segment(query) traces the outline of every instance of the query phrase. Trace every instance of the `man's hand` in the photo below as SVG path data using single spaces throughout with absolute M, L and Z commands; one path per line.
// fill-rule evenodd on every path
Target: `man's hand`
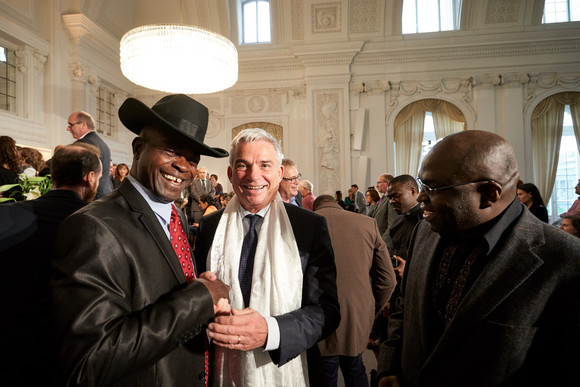
M 220 280 L 218 280 L 216 275 L 211 272 L 207 271 L 202 273 L 197 280 L 198 281 L 204 284 L 209 291 L 211 295 L 214 306 L 214 315 L 220 315 L 224 314 L 229 315 L 231 310 L 229 303 L 229 295 L 230 287 L 226 285 Z
M 403 275 L 406 262 L 404 259 L 396 255 L 393 255 L 393 258 L 400 262 L 400 263 L 394 270 L 397 276 L 397 277 L 402 278 Z
M 241 350 L 246 351 L 265 346 L 267 338 L 268 328 L 266 320 L 256 311 L 250 308 L 246 308 L 242 310 L 232 309 L 232 316 L 217 316 L 212 324 L 211 322 L 208 328 L 209 332 L 208 334 L 215 344 L 230 349 Z

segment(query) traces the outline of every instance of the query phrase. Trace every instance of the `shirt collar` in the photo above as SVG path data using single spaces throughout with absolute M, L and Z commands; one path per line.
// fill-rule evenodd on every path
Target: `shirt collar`
M 252 212 L 246 210 L 240 203 L 238 207 L 238 211 L 240 215 L 241 219 L 243 219 L 248 215 L 258 215 L 264 218 L 269 209 L 271 205 L 271 203 L 270 203 L 265 207 L 256 213 L 250 213 Z
M 150 190 L 137 181 L 133 176 L 127 174 L 127 177 L 136 189 L 143 197 L 155 214 L 163 220 L 169 225 L 171 215 L 172 207 L 172 202 L 168 202 L 160 198 L 156 195 Z

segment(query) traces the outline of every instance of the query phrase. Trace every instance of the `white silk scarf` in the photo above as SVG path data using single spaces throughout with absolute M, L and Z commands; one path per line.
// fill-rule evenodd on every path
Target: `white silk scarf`
M 277 194 L 265 215 L 259 233 L 254 262 L 250 300 L 250 307 L 264 316 L 276 316 L 301 308 L 303 275 L 298 248 L 290 222 L 281 197 Z M 308 386 L 308 378 L 306 356 L 305 352 L 281 367 L 276 366 L 272 361 L 269 354 L 261 348 L 248 351 L 230 350 L 215 345 L 214 366 L 214 385 L 225 386 Z M 230 300 L 233 309 L 242 309 L 244 304 L 238 277 L 239 263 L 244 234 L 238 198 L 234 196 L 225 209 L 219 222 L 207 260 L 207 267 L 216 274 L 218 278 L 231 287 Z

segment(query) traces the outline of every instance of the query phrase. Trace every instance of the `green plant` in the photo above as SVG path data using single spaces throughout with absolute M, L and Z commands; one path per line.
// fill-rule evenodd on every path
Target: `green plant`
M 21 188 L 12 192 L 9 197 L 0 197 L 0 203 L 8 201 L 16 201 L 19 195 L 23 196 L 23 200 L 31 200 L 39 197 L 49 191 L 52 187 L 52 181 L 50 175 L 39 177 L 29 177 L 24 174 L 19 174 L 19 182 L 15 184 L 9 184 L 0 186 L 0 194 L 19 186 Z

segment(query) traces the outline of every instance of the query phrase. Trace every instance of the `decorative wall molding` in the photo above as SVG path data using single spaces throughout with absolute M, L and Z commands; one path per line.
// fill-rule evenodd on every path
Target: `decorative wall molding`
M 488 0 L 488 4 L 486 16 L 486 24 L 501 23 L 510 23 L 517 22 L 519 18 L 520 0 Z
M 292 24 L 292 38 L 295 40 L 304 40 L 304 7 L 303 0 L 292 0 L 291 4 Z
M 257 92 L 249 94 L 244 93 L 232 95 L 230 98 L 230 111 L 232 115 L 252 115 L 277 114 L 281 113 L 285 110 L 285 106 L 288 102 L 288 90 L 279 90 L 271 91 Z
M 354 34 L 361 33 L 372 33 L 380 31 L 381 13 L 380 3 L 379 0 L 349 0 L 349 32 Z
M 564 75 L 553 72 L 545 73 L 529 74 L 529 82 L 525 84 L 524 94 L 525 96 L 525 105 L 526 107 L 540 96 L 548 91 L 553 90 L 556 92 L 571 91 L 576 91 L 580 92 L 580 73 L 574 74 L 568 74 Z
M 85 38 L 94 42 L 105 52 L 112 57 L 117 57 L 119 54 L 119 40 L 113 35 L 96 24 L 91 20 L 82 14 L 64 14 L 62 17 L 63 24 L 69 33 L 71 41 L 76 45 L 80 44 Z
M 341 156 L 343 147 L 341 143 L 341 133 L 343 133 L 343 127 L 342 100 L 341 96 L 342 90 L 321 90 L 314 93 L 314 104 L 316 136 L 315 140 L 317 158 L 316 159 L 318 167 L 318 193 L 331 193 L 341 186 Z
M 330 2 L 328 3 L 324 3 L 312 4 L 312 33 L 315 34 L 319 33 L 340 32 L 341 30 L 341 20 L 342 2 Z

